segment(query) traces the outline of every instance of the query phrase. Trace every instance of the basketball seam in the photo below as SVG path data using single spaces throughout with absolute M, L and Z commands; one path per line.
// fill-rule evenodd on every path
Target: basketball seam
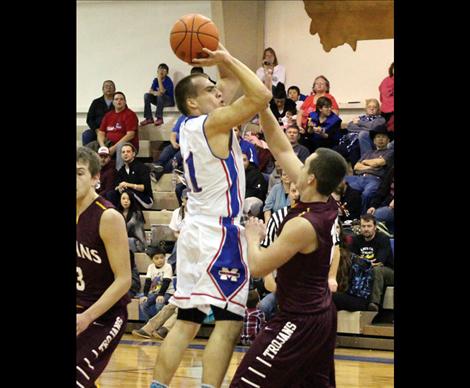
M 196 16 L 193 16 L 192 24 L 191 29 L 190 46 L 189 54 L 190 56 L 189 61 L 192 62 L 192 46 L 193 32 L 194 24 Z
M 215 39 L 219 39 L 215 36 L 207 33 L 201 32 L 197 32 L 197 34 L 211 37 Z M 172 31 L 171 36 L 172 34 L 185 33 L 185 31 L 175 31 L 177 32 L 173 32 Z
M 187 28 L 186 23 L 181 19 L 178 20 L 180 21 L 184 24 L 185 28 L 184 34 L 185 32 L 185 34 L 183 38 L 180 42 L 175 48 L 174 50 L 175 52 L 176 53 L 178 49 L 184 41 L 186 38 L 188 29 L 187 31 Z M 181 32 L 183 32 L 182 30 Z M 172 32 L 171 34 L 173 34 Z

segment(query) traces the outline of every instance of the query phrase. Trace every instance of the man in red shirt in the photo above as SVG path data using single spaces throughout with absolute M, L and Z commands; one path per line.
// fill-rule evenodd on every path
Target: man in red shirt
M 132 143 L 138 152 L 139 147 L 138 130 L 138 119 L 136 114 L 127 107 L 125 95 L 121 92 L 115 92 L 113 99 L 114 110 L 110 111 L 104 116 L 99 129 L 98 136 L 98 142 L 100 147 L 107 146 L 109 147 L 109 152 L 111 156 L 116 155 L 116 169 L 118 170 L 122 167 L 124 163 L 121 156 L 121 151 L 122 145 L 128 142 Z

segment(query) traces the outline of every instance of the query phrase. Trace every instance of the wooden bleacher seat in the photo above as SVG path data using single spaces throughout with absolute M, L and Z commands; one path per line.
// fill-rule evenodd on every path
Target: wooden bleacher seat
M 130 303 L 127 306 L 128 316 L 128 320 L 140 320 L 139 315 L 139 299 L 135 298 L 132 298 Z
M 153 180 L 151 181 L 152 189 L 155 192 L 174 192 L 175 189 L 172 182 L 172 173 L 167 173 L 163 175 L 162 175 L 156 184 Z
M 394 287 L 390 286 L 386 289 L 384 296 L 383 304 L 382 305 L 383 309 L 387 309 L 392 310 L 394 309 Z
M 179 207 L 179 204 L 175 192 L 155 192 L 154 190 L 153 195 L 154 199 L 154 203 L 152 207 L 153 210 L 161 210 L 165 209 L 169 210 L 173 210 Z
M 168 225 L 171 221 L 172 213 L 174 213 L 170 210 L 166 210 L 156 211 L 145 210 L 147 211 L 143 211 L 145 221 L 144 228 L 144 229 L 149 230 L 151 229 L 151 224 L 161 224 Z
M 372 321 L 377 314 L 377 312 L 365 311 L 357 311 L 353 312 L 342 310 L 338 311 L 338 320 L 337 331 L 338 333 L 357 334 L 362 334 L 363 330 L 366 325 L 371 325 Z

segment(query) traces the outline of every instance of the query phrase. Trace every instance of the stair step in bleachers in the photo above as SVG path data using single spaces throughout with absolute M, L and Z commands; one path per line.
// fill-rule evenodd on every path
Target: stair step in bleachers
M 176 118 L 165 119 L 165 123 L 158 127 L 153 124 L 148 124 L 144 126 L 140 126 L 138 131 L 139 135 L 139 140 L 160 141 L 169 141 L 172 129 L 176 121 Z
M 155 210 L 161 210 L 165 209 L 169 210 L 173 210 L 179 207 L 179 205 L 175 192 L 158 192 L 154 191 L 153 193 L 154 203 L 152 209 Z
M 152 183 L 152 190 L 155 192 L 174 192 L 175 188 L 173 185 L 172 180 L 172 173 L 167 173 L 163 175 L 162 175 L 156 184 L 152 179 L 151 185 Z
M 159 211 L 143 211 L 144 216 L 145 220 L 144 229 L 149 230 L 151 229 L 151 224 L 155 224 L 168 225 L 171 221 L 172 214 L 173 212 L 169 210 L 163 210 Z
M 366 335 L 372 336 L 389 337 L 394 337 L 394 325 L 392 324 L 375 324 L 373 325 L 366 325 L 363 329 L 362 335 Z
M 394 287 L 389 286 L 386 290 L 384 296 L 384 300 L 382 306 L 384 309 L 388 309 L 393 310 L 394 308 Z
M 339 333 L 358 334 L 362 334 L 365 326 L 370 325 L 372 321 L 377 314 L 377 312 L 365 311 L 357 311 L 353 312 L 342 310 L 337 313 L 338 318 L 337 331 Z

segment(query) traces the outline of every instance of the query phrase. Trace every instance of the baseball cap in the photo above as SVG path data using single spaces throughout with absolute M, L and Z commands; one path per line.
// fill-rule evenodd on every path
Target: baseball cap
M 104 146 L 99 148 L 97 153 L 100 155 L 109 155 L 109 149 L 106 147 Z

